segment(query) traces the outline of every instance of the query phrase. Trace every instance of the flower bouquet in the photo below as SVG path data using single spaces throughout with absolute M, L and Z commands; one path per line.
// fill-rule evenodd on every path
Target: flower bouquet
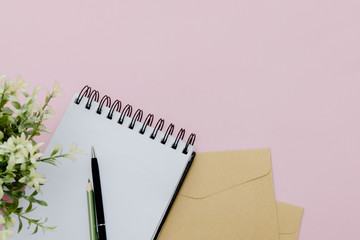
M 32 219 L 26 215 L 35 209 L 37 205 L 47 206 L 46 202 L 38 197 L 41 192 L 41 187 L 46 181 L 43 175 L 36 173 L 37 167 L 41 164 L 51 164 L 56 165 L 59 158 L 65 157 L 74 161 L 74 154 L 84 153 L 77 149 L 74 143 L 68 153 L 62 153 L 62 145 L 57 145 L 49 157 L 44 158 L 38 147 L 45 143 L 36 142 L 34 138 L 44 132 L 49 132 L 44 125 L 44 121 L 52 117 L 53 112 L 49 104 L 52 99 L 61 95 L 57 81 L 52 92 L 47 92 L 45 100 L 42 105 L 37 99 L 40 87 L 35 88 L 30 95 L 24 88 L 29 84 L 18 77 L 16 83 L 5 78 L 5 76 L 0 76 L 0 210 L 1 208 L 0 223 L 4 227 L 0 233 L 0 240 L 3 240 L 12 235 L 13 231 L 9 228 L 14 227 L 15 221 L 18 221 L 18 233 L 23 229 L 23 222 L 27 223 L 28 227 L 34 226 L 34 234 L 40 228 L 44 231 L 53 229 L 55 227 L 46 226 L 47 218 L 36 219 Z M 21 202 L 24 207 L 19 206 L 19 200 Z

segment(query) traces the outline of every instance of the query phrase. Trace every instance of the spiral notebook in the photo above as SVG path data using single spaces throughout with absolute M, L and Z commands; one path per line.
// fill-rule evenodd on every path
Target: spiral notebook
M 165 219 L 195 155 L 194 148 L 195 134 L 190 134 L 187 141 L 183 141 L 185 133 L 184 128 L 173 135 L 175 125 L 171 124 L 164 128 L 165 124 L 163 119 L 158 120 L 152 128 L 154 117 L 151 113 L 142 121 L 143 112 L 139 109 L 132 114 L 132 108 L 129 104 L 122 108 L 120 100 L 113 101 L 106 95 L 100 99 L 100 93 L 86 86 L 79 94 L 75 94 L 49 144 L 43 157 L 49 156 L 57 143 L 62 144 L 66 153 L 73 142 L 77 143 L 79 149 L 85 151 L 87 155 L 77 155 L 75 163 L 67 159 L 61 159 L 61 163 L 57 168 L 51 165 L 39 167 L 38 172 L 44 174 L 49 181 L 42 188 L 43 194 L 42 198 L 47 201 L 48 207 L 39 206 L 30 217 L 48 217 L 48 225 L 57 226 L 55 230 L 42 234 L 30 235 L 29 231 L 23 231 L 18 235 L 14 235 L 13 239 L 47 239 L 58 240 L 68 239 L 89 240 L 89 229 L 86 194 L 87 180 L 91 177 L 90 156 L 91 146 L 94 146 L 99 163 L 106 225 L 108 239 L 152 240 L 157 238 Z

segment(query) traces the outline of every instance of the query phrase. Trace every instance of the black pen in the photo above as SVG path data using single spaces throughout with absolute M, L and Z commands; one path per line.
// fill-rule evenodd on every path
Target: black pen
M 92 173 L 94 188 L 95 206 L 97 223 L 98 235 L 99 240 L 106 240 L 106 234 L 105 221 L 104 214 L 102 197 L 101 188 L 100 174 L 99 169 L 98 162 L 96 157 L 94 148 L 92 146 L 91 151 L 91 161 Z

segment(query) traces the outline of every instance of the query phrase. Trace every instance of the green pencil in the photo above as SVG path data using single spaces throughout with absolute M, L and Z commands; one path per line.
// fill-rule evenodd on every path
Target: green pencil
M 94 195 L 91 183 L 89 178 L 88 182 L 87 191 L 88 215 L 89 215 L 89 222 L 90 236 L 90 240 L 98 240 L 98 237 L 96 229 L 95 207 L 94 202 Z

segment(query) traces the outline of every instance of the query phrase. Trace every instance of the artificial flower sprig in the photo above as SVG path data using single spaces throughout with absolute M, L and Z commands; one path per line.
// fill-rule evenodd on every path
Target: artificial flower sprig
M 37 99 L 37 95 L 40 88 L 35 88 L 30 95 L 24 88 L 29 84 L 18 77 L 16 83 L 10 80 L 5 79 L 5 76 L 0 76 L 0 208 L 2 215 L 0 215 L 0 224 L 4 226 L 2 231 L 0 231 L 0 240 L 4 240 L 13 234 L 13 231 L 9 228 L 14 227 L 15 220 L 19 221 L 18 233 L 22 230 L 23 225 L 23 221 L 28 222 L 28 228 L 34 224 L 34 233 L 36 233 L 40 227 L 43 231 L 55 228 L 45 225 L 47 218 L 39 219 L 30 219 L 26 214 L 34 210 L 37 205 L 47 206 L 46 202 L 38 198 L 38 195 L 41 191 L 41 187 L 46 181 L 44 176 L 36 172 L 37 167 L 43 163 L 56 165 L 60 158 L 66 158 L 74 160 L 74 154 L 82 154 L 83 152 L 77 149 L 74 143 L 68 153 L 63 153 L 62 146 L 58 144 L 49 157 L 43 158 L 39 148 L 43 143 L 37 143 L 33 138 L 44 132 L 49 132 L 44 125 L 44 121 L 53 117 L 52 114 L 54 113 L 49 105 L 50 100 L 61 95 L 57 81 L 52 92 L 47 92 L 45 103 L 41 105 Z M 27 208 L 19 207 L 19 201 L 23 201 L 27 202 Z M 19 99 L 23 99 L 23 104 Z M 26 189 L 30 189 L 30 194 Z

